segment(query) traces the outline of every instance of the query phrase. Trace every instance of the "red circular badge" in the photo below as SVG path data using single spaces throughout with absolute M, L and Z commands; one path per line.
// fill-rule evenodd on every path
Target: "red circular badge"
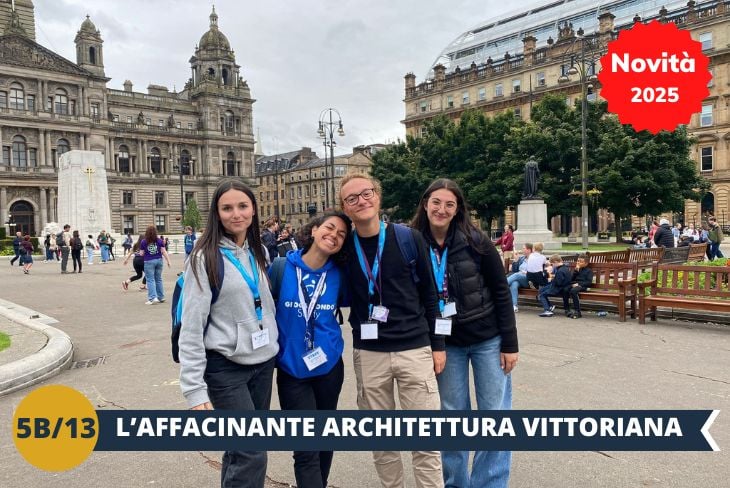
M 688 124 L 692 114 L 701 111 L 701 101 L 710 94 L 707 85 L 712 76 L 707 68 L 710 60 L 702 53 L 701 42 L 692 40 L 688 31 L 678 29 L 674 23 L 662 24 L 655 20 L 647 24 L 636 23 L 632 29 L 621 31 L 617 40 L 609 42 L 607 52 L 600 60 L 602 69 L 598 76 L 602 85 L 601 96 L 607 100 L 609 111 L 617 114 L 622 124 L 631 124 L 636 131 L 645 130 L 655 134 L 661 130 L 673 130 L 680 124 Z

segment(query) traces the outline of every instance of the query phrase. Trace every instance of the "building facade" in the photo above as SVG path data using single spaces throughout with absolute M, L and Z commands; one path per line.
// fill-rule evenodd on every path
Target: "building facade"
M 340 181 L 346 174 L 369 174 L 372 164 L 372 155 L 384 145 L 355 146 L 352 153 L 344 155 L 334 155 L 334 178 L 331 177 L 332 162 L 328 159 L 319 158 L 310 148 L 303 148 L 299 151 L 269 156 L 263 156 L 256 160 L 256 177 L 260 218 L 262 222 L 274 216 L 299 228 L 313 216 L 320 215 L 328 209 L 340 207 L 337 195 Z
M 701 174 L 713 184 L 702 202 L 686 201 L 684 213 L 673 216 L 678 221 L 700 223 L 707 214 L 713 213 L 723 225 L 730 225 L 730 113 L 728 109 L 730 57 L 730 3 L 716 0 L 703 2 L 639 0 L 558 0 L 517 13 L 490 20 L 462 34 L 444 49 L 432 66 L 425 81 L 417 84 L 413 72 L 405 76 L 405 125 L 408 136 L 423 135 L 425 121 L 444 113 L 456 121 L 467 108 L 477 108 L 490 115 L 512 110 L 517 118 L 529 118 L 531 106 L 546 94 L 560 94 L 570 106 L 583 95 L 578 76 L 563 77 L 580 54 L 580 47 L 583 42 L 588 77 L 600 71 L 598 59 L 605 51 L 607 43 L 617 37 L 619 31 L 630 27 L 637 21 L 647 22 L 654 19 L 664 22 L 674 22 L 678 27 L 689 31 L 694 39 L 701 42 L 704 54 L 708 56 L 713 79 L 709 86 L 710 95 L 703 101 L 701 113 L 692 116 L 688 130 L 698 141 L 691 153 Z M 596 217 L 597 230 L 605 230 L 613 220 L 607 211 L 599 211 Z M 600 96 L 600 82 L 591 80 L 588 101 Z M 577 216 L 571 226 L 576 233 L 581 227 Z M 643 226 L 643 219 L 635 218 L 634 226 Z M 512 224 L 512 212 L 507 212 L 506 221 Z
M 180 232 L 181 203 L 194 199 L 200 208 L 206 209 L 217 182 L 227 176 L 245 177 L 251 183 L 254 173 L 254 138 L 252 124 L 252 99 L 248 85 L 242 78 L 228 39 L 218 28 L 218 17 L 214 8 L 209 18 L 209 28 L 201 37 L 190 60 L 191 76 L 181 92 L 169 91 L 165 86 L 149 85 L 146 93 L 134 91 L 131 81 L 125 81 L 123 90 L 109 89 L 104 67 L 104 42 L 101 32 L 87 16 L 73 40 L 76 46 L 76 63 L 72 62 L 35 42 L 34 6 L 31 0 L 0 1 L 0 148 L 0 223 L 36 236 L 46 223 L 56 221 L 57 169 L 59 155 L 74 149 L 98 151 L 105 156 L 112 226 L 115 232 L 139 233 L 153 223 L 160 232 Z

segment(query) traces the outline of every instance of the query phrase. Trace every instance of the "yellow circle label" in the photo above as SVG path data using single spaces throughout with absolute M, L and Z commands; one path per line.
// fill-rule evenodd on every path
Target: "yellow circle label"
M 49 471 L 63 471 L 76 467 L 85 461 L 96 445 L 99 430 L 97 414 L 89 400 L 75 389 L 61 385 L 50 385 L 36 389 L 25 397 L 18 406 L 13 417 L 13 439 L 17 449 L 26 461 L 38 468 Z

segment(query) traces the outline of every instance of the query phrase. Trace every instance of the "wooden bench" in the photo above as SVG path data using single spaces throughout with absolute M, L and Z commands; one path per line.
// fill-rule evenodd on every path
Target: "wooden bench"
M 664 250 L 663 256 L 659 262 L 661 264 L 682 264 L 687 262 L 689 256 L 690 250 L 690 246 L 684 246 L 682 247 L 668 248 Z
M 707 248 L 709 243 L 705 242 L 706 243 L 690 244 L 689 249 L 690 247 L 689 255 L 687 261 L 693 262 L 700 261 L 704 261 L 706 257 Z
M 651 263 L 660 261 L 666 251 L 664 247 L 658 247 L 654 248 L 647 248 L 629 249 L 629 255 L 628 262 L 637 262 L 640 268 L 649 266 Z
M 587 253 L 589 260 L 589 264 L 598 263 L 623 263 L 628 262 L 629 256 L 629 250 L 628 249 L 624 250 L 613 251 L 603 252 L 599 252 Z
M 651 280 L 638 284 L 639 292 L 639 323 L 644 324 L 648 313 L 652 321 L 656 321 L 656 310 L 658 306 L 674 308 L 721 312 L 730 312 L 730 266 L 717 266 L 661 264 L 653 267 Z
M 590 267 L 593 272 L 593 283 L 588 291 L 584 291 L 579 294 L 580 299 L 595 302 L 611 303 L 617 307 L 620 321 L 625 323 L 628 310 L 633 318 L 635 318 L 637 309 L 637 284 L 638 268 L 637 263 L 608 263 L 591 263 Z M 519 296 L 537 298 L 537 290 L 532 288 L 519 288 Z M 574 266 L 570 265 L 571 271 Z M 627 302 L 629 305 L 627 311 Z

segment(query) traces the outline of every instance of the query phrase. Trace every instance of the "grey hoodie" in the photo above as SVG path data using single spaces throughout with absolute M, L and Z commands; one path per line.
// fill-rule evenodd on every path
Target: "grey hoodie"
M 262 363 L 277 355 L 279 349 L 277 325 L 275 319 L 275 306 L 269 288 L 265 270 L 259 270 L 259 288 L 263 311 L 263 327 L 269 331 L 269 344 L 256 350 L 252 347 L 252 334 L 259 330 L 259 325 L 256 317 L 252 292 L 235 266 L 224 256 L 224 277 L 219 296 L 215 304 L 211 307 L 212 294 L 207 278 L 206 270 L 202 259 L 198 260 L 199 285 L 192 271 L 190 258 L 186 263 L 183 291 L 183 304 L 182 325 L 179 339 L 180 357 L 180 386 L 190 408 L 209 401 L 207 386 L 204 380 L 206 365 L 206 350 L 216 351 L 233 362 L 244 365 L 254 365 Z M 219 246 L 231 250 L 250 274 L 249 251 L 247 240 L 241 248 L 229 239 L 223 237 Z M 203 332 L 209 313 L 210 324 L 204 337 Z

